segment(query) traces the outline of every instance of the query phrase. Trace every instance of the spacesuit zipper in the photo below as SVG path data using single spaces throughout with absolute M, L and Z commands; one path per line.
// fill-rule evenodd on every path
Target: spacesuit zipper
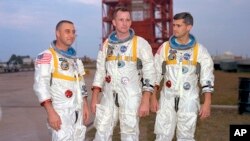
M 116 106 L 119 107 L 118 97 L 118 93 L 114 92 L 113 94 L 115 101 L 114 101 Z
M 75 117 L 76 115 L 75 123 L 75 125 L 78 119 L 78 113 L 79 115 L 78 111 L 75 111 Z
M 178 109 L 179 101 L 180 97 L 178 96 L 176 96 L 175 99 L 175 110 L 177 113 Z

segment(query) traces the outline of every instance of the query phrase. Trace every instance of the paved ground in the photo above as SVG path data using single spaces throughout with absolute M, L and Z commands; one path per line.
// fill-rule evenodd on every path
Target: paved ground
M 0 73 L 0 141 L 50 141 L 50 136 L 46 126 L 46 113 L 44 109 L 40 106 L 36 97 L 32 89 L 34 71 L 26 71 L 28 72 L 6 73 Z M 238 115 L 236 111 L 237 111 L 237 105 L 231 106 L 217 105 L 213 105 L 212 108 L 226 109 L 230 108 L 233 112 L 233 114 L 229 113 L 227 118 L 220 116 L 221 112 L 220 111 L 211 118 L 211 121 L 207 121 L 212 128 L 210 133 L 212 137 L 218 135 L 223 135 L 227 136 L 229 129 L 229 124 L 235 123 L 240 124 L 245 123 L 249 123 L 249 118 L 245 116 Z M 154 120 L 154 116 L 152 116 L 142 120 L 140 127 L 141 133 L 145 133 L 149 135 L 141 134 L 140 139 L 144 141 L 153 141 L 147 138 L 154 138 L 153 132 Z M 89 70 L 91 71 L 85 78 L 87 85 L 88 90 L 90 93 L 90 89 L 93 79 L 94 71 Z M 206 135 L 205 133 L 209 132 L 210 128 L 201 133 L 200 132 L 209 127 L 202 127 L 206 124 L 200 123 L 198 127 L 199 129 L 199 135 Z M 93 128 L 93 130 L 87 133 L 89 138 L 85 141 L 90 141 L 93 137 L 95 132 Z M 113 140 L 118 141 L 119 133 L 118 131 L 115 134 L 117 137 Z M 219 128 L 217 124 L 221 122 L 224 128 Z M 88 129 L 92 129 L 90 125 Z M 228 119 L 228 122 L 225 120 Z M 234 119 L 231 118 L 234 117 Z
M 25 71 L 27 72 L 7 73 L 0 73 L 0 141 L 46 141 L 50 140 L 50 136 L 46 126 L 46 113 L 44 109 L 39 105 L 37 98 L 34 93 L 32 89 L 34 71 Z M 88 84 L 87 87 L 90 93 L 90 86 L 92 83 L 94 73 L 95 72 L 91 71 L 85 78 L 86 83 Z

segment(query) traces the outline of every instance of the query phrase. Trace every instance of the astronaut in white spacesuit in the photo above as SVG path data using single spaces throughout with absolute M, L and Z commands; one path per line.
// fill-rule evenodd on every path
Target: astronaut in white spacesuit
M 206 48 L 197 42 L 194 36 L 189 33 L 193 25 L 193 18 L 191 14 L 186 12 L 179 13 L 174 16 L 173 27 L 174 35 L 167 41 L 162 44 L 155 55 L 155 63 L 157 80 L 155 84 L 159 86 L 163 77 L 164 79 L 160 95 L 159 105 L 156 96 L 156 91 L 151 97 L 151 111 L 155 112 L 157 111 L 155 126 L 156 141 L 172 141 L 176 128 L 177 141 L 194 141 L 194 135 L 196 127 L 198 113 L 201 119 L 204 119 L 210 116 L 211 95 L 214 90 L 213 62 Z M 204 97 L 204 104 L 200 106 L 198 81 L 202 88 L 202 94 Z
M 83 77 L 85 73 L 83 65 L 81 60 L 76 57 L 76 52 L 71 46 L 74 41 L 76 36 L 74 24 L 71 21 L 63 20 L 57 24 L 56 29 L 56 40 L 52 42 L 49 48 L 37 56 L 35 63 L 35 69 L 34 84 L 33 88 L 37 97 L 38 97 L 39 101 L 46 111 L 48 116 L 48 127 L 52 132 L 52 141 L 83 141 L 85 137 L 86 128 L 84 124 L 88 121 L 89 117 L 89 112 L 87 100 L 87 93 L 85 83 Z
M 95 127 L 97 130 L 94 141 L 112 141 L 113 130 L 119 119 L 120 125 L 121 141 L 139 141 L 139 117 L 143 117 L 149 115 L 149 98 L 154 89 L 155 77 L 155 73 L 153 56 L 151 48 L 148 42 L 141 37 L 134 35 L 134 31 L 130 27 L 132 23 L 130 13 L 125 7 L 119 7 L 114 12 L 112 22 L 115 27 L 115 31 L 112 32 L 99 51 L 97 59 L 97 68 L 93 84 L 92 92 L 91 110 L 96 116 L 94 123 Z M 102 92 L 101 100 L 99 103 L 99 92 Z

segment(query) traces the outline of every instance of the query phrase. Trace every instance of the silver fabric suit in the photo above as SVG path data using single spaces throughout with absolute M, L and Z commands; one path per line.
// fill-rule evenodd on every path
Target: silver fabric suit
M 196 42 L 194 37 L 191 35 L 193 41 L 192 46 L 185 49 L 179 49 L 173 48 L 174 44 L 170 42 L 164 42 L 158 50 L 155 56 L 155 64 L 157 75 L 157 84 L 159 85 L 163 77 L 164 81 L 162 89 L 160 93 L 159 107 L 156 118 L 155 127 L 156 141 L 171 141 L 174 135 L 176 128 L 177 141 L 194 141 L 194 135 L 196 126 L 197 116 L 200 106 L 198 81 L 200 82 L 202 89 L 202 93 L 207 92 L 213 92 L 214 79 L 213 70 L 213 62 L 209 54 L 205 48 L 200 44 Z M 166 47 L 168 48 L 166 51 Z M 166 61 L 166 63 L 162 62 Z
M 60 117 L 62 122 L 61 128 L 58 132 L 47 126 L 52 132 L 52 141 L 83 141 L 85 137 L 86 128 L 83 124 L 83 119 L 82 115 L 83 107 L 82 109 L 83 101 L 83 97 L 88 95 L 85 87 L 85 83 L 83 77 L 85 73 L 83 65 L 80 59 L 74 58 L 69 58 L 55 51 L 54 43 L 52 43 L 51 47 L 43 52 L 38 56 L 36 60 L 35 71 L 35 81 L 33 86 L 35 93 L 38 98 L 40 103 L 45 101 L 51 99 L 53 107 Z M 79 75 L 76 77 L 74 76 Z
M 102 88 L 102 96 L 100 104 L 97 104 L 96 109 L 96 117 L 94 123 L 97 130 L 94 141 L 111 141 L 112 139 L 113 130 L 116 125 L 118 120 L 120 121 L 121 137 L 121 141 L 139 141 L 139 123 L 138 110 L 140 103 L 142 95 L 142 91 L 148 91 L 152 92 L 155 79 L 155 72 L 152 53 L 151 48 L 147 41 L 142 38 L 138 36 L 135 36 L 133 30 L 130 29 L 130 37 L 125 41 L 118 42 L 115 36 L 116 33 L 114 31 L 110 36 L 99 51 L 97 59 L 97 69 L 94 80 L 93 85 L 94 86 Z M 143 66 L 141 70 L 137 70 L 137 58 L 140 58 Z M 141 74 L 143 78 L 143 85 L 141 82 Z M 136 49 L 132 48 L 136 47 Z

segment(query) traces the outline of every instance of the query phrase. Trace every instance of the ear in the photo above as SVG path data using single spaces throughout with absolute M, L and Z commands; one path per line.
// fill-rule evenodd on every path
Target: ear
M 56 31 L 56 37 L 59 37 L 60 35 L 59 31 L 57 29 Z
M 187 28 L 189 31 L 191 30 L 193 26 L 192 25 L 188 25 Z
M 113 18 L 112 23 L 116 28 L 116 23 L 114 19 Z

